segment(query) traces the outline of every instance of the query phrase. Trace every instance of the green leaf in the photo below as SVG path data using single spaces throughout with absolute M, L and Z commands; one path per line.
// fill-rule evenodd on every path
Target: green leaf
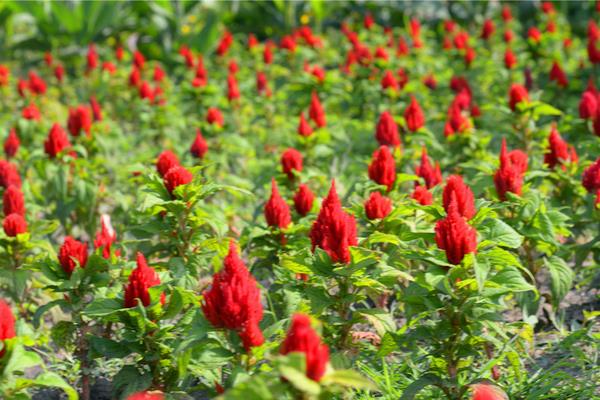
M 422 390 L 427 386 L 438 385 L 442 383 L 441 379 L 437 376 L 432 374 L 425 374 L 409 385 L 405 389 L 400 400 L 411 400 Z
M 478 231 L 481 233 L 485 240 L 489 240 L 503 247 L 516 248 L 520 247 L 524 238 L 510 226 L 501 220 L 494 218 L 488 218 L 478 227 Z
M 369 322 L 375 329 L 380 337 L 384 336 L 386 332 L 395 332 L 396 326 L 393 316 L 389 313 L 383 310 L 379 309 L 368 309 L 366 310 L 358 310 L 355 312 L 366 318 Z
M 287 355 L 287 356 L 278 358 L 277 369 L 281 375 L 283 377 L 289 381 L 295 388 L 303 392 L 314 396 L 318 395 L 321 391 L 320 385 L 306 376 L 306 367 L 305 354 L 303 353 L 295 352 Z
M 507 266 L 493 276 L 489 281 L 497 284 L 513 292 L 535 291 L 536 289 L 533 285 L 527 282 L 520 271 L 515 267 L 511 266 Z
M 107 358 L 122 358 L 132 353 L 132 349 L 127 345 L 102 337 L 92 336 L 88 339 L 93 350 L 100 355 Z
M 110 315 L 123 308 L 123 304 L 115 298 L 104 298 L 95 300 L 86 307 L 84 311 L 85 315 L 93 317 L 94 316 L 99 317 L 106 316 Z
M 554 308 L 558 307 L 560 302 L 569 291 L 573 283 L 574 273 L 564 260 L 556 256 L 553 256 L 543 260 L 549 270 L 551 279 L 550 283 L 552 295 L 552 304 Z
M 376 390 L 377 386 L 371 381 L 367 379 L 357 372 L 352 370 L 337 370 L 324 376 L 320 382 L 320 383 L 324 385 L 328 385 L 333 384 L 356 389 L 369 390 Z
M 67 395 L 69 400 L 77 400 L 79 397 L 77 393 L 73 387 L 72 387 L 57 374 L 52 372 L 44 372 L 37 376 L 33 381 L 34 384 L 38 386 L 53 387 L 59 388 L 63 390 Z

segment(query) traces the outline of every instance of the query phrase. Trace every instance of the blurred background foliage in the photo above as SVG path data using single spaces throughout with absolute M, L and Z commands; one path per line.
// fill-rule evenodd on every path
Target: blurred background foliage
M 497 8 L 499 3 L 494 1 L 454 1 L 432 2 L 410 1 L 329 1 L 319 0 L 297 1 L 272 0 L 266 1 L 157 0 L 143 1 L 31 1 L 7 0 L 0 3 L 0 61 L 17 57 L 35 63 L 39 61 L 40 51 L 52 51 L 68 64 L 80 59 L 90 43 L 114 45 L 121 43 L 130 48 L 140 48 L 147 57 L 170 63 L 180 45 L 185 44 L 200 53 L 208 53 L 214 48 L 225 26 L 234 33 L 255 33 L 259 39 L 280 37 L 300 24 L 309 24 L 318 32 L 341 23 L 345 19 L 354 15 L 361 16 L 369 12 L 384 26 L 404 26 L 409 16 L 418 16 L 425 24 L 451 17 L 465 27 L 477 23 L 493 8 Z M 579 2 L 557 2 L 557 6 L 569 19 L 573 30 L 584 32 L 586 24 L 585 7 L 580 7 Z M 533 20 L 536 2 L 531 1 L 518 2 L 518 17 L 524 25 Z

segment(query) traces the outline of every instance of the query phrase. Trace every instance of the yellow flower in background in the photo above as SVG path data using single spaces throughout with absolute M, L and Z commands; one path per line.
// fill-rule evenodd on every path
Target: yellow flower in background
M 181 29 L 182 34 L 185 35 L 189 34 L 191 30 L 190 26 L 186 24 L 187 25 L 183 25 Z
M 107 39 L 107 43 L 109 46 L 113 46 L 116 42 L 115 38 L 114 37 L 110 37 Z
M 193 15 L 187 15 L 187 20 L 189 23 L 193 23 L 197 21 L 197 19 L 196 15 L 191 14 Z
M 300 18 L 300 20 L 301 24 L 306 25 L 310 22 L 310 18 L 309 15 L 305 14 L 303 14 Z

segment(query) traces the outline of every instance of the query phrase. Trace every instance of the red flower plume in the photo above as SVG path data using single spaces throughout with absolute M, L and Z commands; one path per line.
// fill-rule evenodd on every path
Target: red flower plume
M 503 201 L 506 199 L 506 193 L 510 192 L 520 196 L 523 182 L 523 176 L 527 169 L 527 157 L 525 153 L 518 151 L 508 152 L 506 146 L 506 140 L 503 138 L 500 156 L 500 167 L 494 176 L 494 181 L 499 198 Z
M 224 119 L 222 114 L 219 109 L 214 107 L 210 107 L 207 112 L 206 119 L 207 122 L 212 125 L 216 125 L 222 127 L 224 123 Z
M 425 119 L 424 114 L 422 110 L 415 97 L 411 95 L 411 101 L 405 110 L 404 115 L 405 121 L 406 119 L 407 126 L 410 131 L 414 132 L 423 127 L 425 123 Z
M 583 172 L 582 179 L 582 184 L 586 190 L 590 193 L 594 193 L 600 189 L 600 158 L 599 158 Z
M 264 212 L 267 223 L 270 226 L 285 229 L 291 222 L 290 210 L 288 205 L 279 193 L 275 179 L 272 179 L 271 195 L 264 208 Z
M 473 193 L 468 185 L 464 183 L 462 177 L 458 175 L 452 175 L 447 178 L 447 181 L 443 191 L 443 205 L 446 212 L 449 212 L 449 206 L 452 199 L 455 198 L 458 212 L 468 220 L 474 216 L 476 212 Z
M 139 300 L 145 308 L 151 303 L 150 295 L 148 289 L 161 283 L 159 276 L 153 268 L 148 266 L 145 258 L 143 254 L 139 252 L 137 254 L 137 266 L 130 275 L 128 284 L 125 288 L 124 297 L 124 307 L 129 308 L 136 307 Z M 161 293 L 160 301 L 162 305 L 165 303 L 165 294 Z
M 180 165 L 179 159 L 174 153 L 169 150 L 164 150 L 158 157 L 156 163 L 156 168 L 158 173 L 163 177 L 172 167 Z
M 392 71 L 388 70 L 387 69 L 381 81 L 381 88 L 384 90 L 390 88 L 396 91 L 399 89 L 399 85 Z
M 565 163 L 572 163 L 577 161 L 577 155 L 574 148 L 565 142 L 560 135 L 555 126 L 552 126 L 548 141 L 549 145 L 544 157 L 544 163 L 553 168 L 557 165 L 561 165 L 562 169 L 565 170 Z
M 301 153 L 297 150 L 293 148 L 288 148 L 282 155 L 281 159 L 281 163 L 283 172 L 287 175 L 290 180 L 294 180 L 294 175 L 293 171 L 301 172 L 303 168 L 303 158 Z
M 583 94 L 579 104 L 579 114 L 580 118 L 585 119 L 595 119 L 597 114 L 598 106 L 598 101 L 595 93 L 591 92 L 593 91 L 586 90 Z
M 4 160 L 0 160 L 0 187 L 7 189 L 11 186 L 21 187 L 21 181 L 19 173 L 16 166 L 9 162 Z
M 163 393 L 158 391 L 150 392 L 146 391 L 142 391 L 129 395 L 126 400 L 165 400 L 165 397 Z
M 336 192 L 335 183 L 333 180 L 328 196 L 324 199 L 318 216 L 311 228 L 310 235 L 313 252 L 316 247 L 319 247 L 326 251 L 334 262 L 341 262 L 346 264 L 350 262 L 350 255 L 349 246 L 354 246 L 357 244 L 356 229 L 356 222 L 353 216 L 344 212 Z
M 525 103 L 529 102 L 529 95 L 527 90 L 524 86 L 517 84 L 512 84 L 509 91 L 509 106 L 513 112 L 514 110 L 515 112 L 517 104 L 521 103 Z
M 14 316 L 10 307 L 4 300 L 0 300 L 0 340 L 12 339 L 16 336 L 15 325 L 15 320 Z M 6 351 L 5 346 L 0 352 L 0 358 L 2 358 Z
M 391 212 L 392 208 L 392 204 L 390 199 L 381 195 L 378 191 L 372 192 L 370 196 L 364 205 L 365 211 L 367 218 L 371 220 L 384 218 Z
M 230 74 L 227 79 L 228 91 L 228 100 L 231 102 L 240 98 L 240 93 L 237 81 L 234 74 Z
M 196 136 L 190 148 L 190 152 L 193 157 L 200 158 L 204 157 L 208 150 L 208 145 L 201 132 L 199 128 L 196 131 Z
M 379 184 L 387 187 L 388 193 L 392 188 L 396 179 L 395 161 L 388 147 L 386 146 L 382 146 L 374 152 L 372 161 L 368 168 L 369 178 Z
M 304 116 L 304 113 L 301 113 L 298 128 L 298 132 L 301 136 L 308 137 L 312 135 L 313 131 L 312 127 L 310 125 L 307 121 Z
M 74 136 L 78 136 L 83 131 L 89 136 L 92 123 L 92 117 L 90 109 L 87 107 L 82 105 L 75 108 L 69 108 L 69 115 L 67 125 L 69 132 Z
M 550 71 L 549 77 L 551 81 L 555 81 L 559 87 L 564 87 L 568 86 L 568 79 L 564 71 L 558 63 L 559 62 L 555 61 L 554 62 Z
M 415 173 L 425 181 L 426 186 L 428 189 L 432 188 L 442 182 L 442 177 L 440 168 L 439 163 L 436 162 L 435 167 L 432 166 L 427 154 L 426 148 L 422 147 L 421 161 L 420 165 L 415 168 Z
M 311 102 L 309 110 L 309 116 L 315 123 L 319 128 L 326 126 L 326 121 L 325 112 L 323 107 L 316 92 L 313 92 L 311 98 Z
M 411 195 L 411 198 L 417 201 L 419 204 L 424 205 L 429 205 L 433 203 L 433 198 L 432 194 L 428 191 L 426 186 L 418 185 L 417 185 Z
M 71 147 L 71 144 L 66 133 L 63 129 L 58 123 L 54 123 L 52 127 L 49 132 L 48 136 L 44 143 L 44 148 L 47 155 L 51 158 L 56 158 L 57 155 L 66 149 Z
M 293 317 L 292 322 L 285 339 L 282 344 L 280 350 L 280 354 L 287 354 L 295 352 L 304 353 L 306 365 L 306 376 L 315 381 L 319 381 L 325 373 L 329 359 L 329 350 L 327 345 L 323 344 L 320 337 L 311 326 L 310 318 L 306 315 L 297 313 Z
M 111 252 L 111 248 L 112 244 L 116 242 L 116 233 L 111 224 L 110 216 L 104 213 L 101 217 L 101 230 L 96 235 L 94 242 L 94 249 L 102 249 L 102 256 L 106 259 L 110 258 Z
M 4 191 L 3 198 L 3 211 L 5 216 L 15 213 L 25 216 L 25 208 L 24 197 L 22 192 L 18 186 L 11 185 Z
M 263 317 L 263 310 L 260 299 L 260 290 L 255 279 L 250 273 L 239 256 L 233 239 L 229 246 L 229 252 L 223 262 L 223 268 L 213 276 L 213 281 L 211 287 L 203 293 L 202 309 L 207 320 L 216 328 L 224 328 L 237 331 L 244 343 L 246 350 L 260 345 L 265 341 L 258 325 Z
M 14 213 L 9 215 L 4 219 L 3 224 L 3 228 L 6 235 L 10 237 L 14 237 L 20 234 L 27 232 L 27 224 L 24 218 L 21 214 Z
M 22 117 L 27 120 L 32 120 L 39 121 L 41 118 L 41 114 L 38 108 L 35 104 L 36 103 L 32 103 L 27 106 L 25 106 L 22 110 Z
M 14 128 L 11 128 L 7 137 L 4 143 L 4 151 L 7 158 L 14 157 L 18 150 L 20 146 L 20 141 L 18 137 Z
M 507 396 L 503 390 L 496 386 L 488 383 L 480 383 L 476 384 L 470 385 L 472 390 L 472 395 L 471 400 L 508 400 Z
M 447 217 L 438 221 L 435 228 L 435 239 L 439 248 L 445 251 L 448 262 L 454 264 L 460 264 L 466 254 L 476 252 L 477 242 L 476 230 L 468 224 L 459 211 L 456 195 L 453 192 L 447 211 Z
M 314 194 L 310 190 L 306 184 L 301 184 L 298 189 L 298 190 L 293 199 L 295 208 L 298 213 L 302 216 L 306 215 L 311 211 L 315 198 Z
M 400 138 L 398 132 L 398 128 L 390 112 L 385 110 L 381 115 L 377 124 L 375 137 L 381 146 L 386 146 L 399 147 L 401 144 Z
M 193 174 L 190 172 L 183 166 L 178 165 L 173 167 L 165 174 L 163 179 L 165 186 L 172 196 L 176 187 L 190 183 L 193 179 Z
M 88 256 L 87 248 L 86 244 L 78 241 L 69 236 L 66 236 L 63 244 L 59 250 L 58 258 L 61 266 L 66 273 L 70 276 L 78 263 L 81 268 L 85 268 Z

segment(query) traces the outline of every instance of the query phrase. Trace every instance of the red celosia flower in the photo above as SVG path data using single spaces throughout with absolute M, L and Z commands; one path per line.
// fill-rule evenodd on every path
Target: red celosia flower
M 136 67 L 141 70 L 145 69 L 144 68 L 145 62 L 145 58 L 143 54 L 138 50 L 136 50 L 133 55 L 133 62 Z
M 154 93 L 150 85 L 147 81 L 142 81 L 140 85 L 138 90 L 140 99 L 148 99 L 151 104 L 154 100 Z
M 553 14 L 555 13 L 555 9 L 553 3 L 549 1 L 545 1 L 541 3 L 541 7 L 542 11 L 546 14 Z
M 228 100 L 231 102 L 240 98 L 240 93 L 235 75 L 230 74 L 227 79 L 228 91 Z
M 298 127 L 298 134 L 305 137 L 312 135 L 313 131 L 312 127 L 310 125 L 307 121 L 304 116 L 304 112 L 300 114 L 300 119 Z
M 63 270 L 70 276 L 78 264 L 81 268 L 85 268 L 88 256 L 86 244 L 78 241 L 69 236 L 66 236 L 63 244 L 59 250 L 58 259 Z
M 208 150 L 208 145 L 201 132 L 199 128 L 196 131 L 196 136 L 190 148 L 190 152 L 193 157 L 200 158 L 204 157 Z
M 530 27 L 527 32 L 527 35 L 528 39 L 529 39 L 535 43 L 538 43 L 541 39 L 541 33 L 537 27 Z
M 92 117 L 90 109 L 85 106 L 81 105 L 77 107 L 69 109 L 69 115 L 67 125 L 69 132 L 74 136 L 78 136 L 83 130 L 89 137 L 92 123 Z
M 319 128 L 325 126 L 326 124 L 325 112 L 323 107 L 321 104 L 316 92 L 313 92 L 311 98 L 311 102 L 309 110 L 309 116 L 315 123 Z
M 398 41 L 398 44 L 396 52 L 398 56 L 405 56 L 409 54 L 410 50 L 408 45 L 404 37 L 400 37 Z
M 526 154 L 524 164 L 523 161 L 523 157 L 524 153 L 521 152 L 509 154 L 506 147 L 506 140 L 503 138 L 500 156 L 500 166 L 495 175 L 494 176 L 494 181 L 498 195 L 501 201 L 506 200 L 506 192 L 512 192 L 520 196 L 523 182 L 523 175 L 527 168 Z
M 33 103 L 32 103 L 22 109 L 22 117 L 25 119 L 30 120 L 34 120 L 39 121 L 41 118 L 41 114 L 39 110 L 35 104 Z
M 551 69 L 549 78 L 551 81 L 555 81 L 559 87 L 565 87 L 568 85 L 568 81 L 567 77 L 565 73 L 556 60 L 554 62 Z
M 488 18 L 483 22 L 481 37 L 485 40 L 489 40 L 495 31 L 495 26 L 494 21 Z
M 15 319 L 11 309 L 9 305 L 5 301 L 0 299 L 0 340 L 12 339 L 16 336 L 15 325 Z M 7 350 L 5 346 L 0 352 L 0 358 L 2 358 Z
M 411 101 L 405 110 L 404 115 L 408 129 L 413 132 L 418 130 L 425 125 L 425 119 L 424 114 L 420 106 L 417 101 L 413 95 L 411 95 Z
M 163 177 L 171 168 L 180 164 L 178 157 L 174 153 L 169 150 L 164 150 L 158 157 L 156 163 L 156 168 L 158 173 Z
M 294 39 L 291 35 L 284 35 L 281 40 L 280 43 L 280 48 L 283 49 L 287 50 L 292 53 L 295 52 L 296 48 L 296 43 Z
M 447 213 L 452 198 L 455 198 L 457 207 L 459 213 L 468 220 L 474 216 L 476 212 L 473 193 L 468 185 L 464 183 L 463 178 L 459 175 L 452 175 L 447 178 L 447 182 L 443 192 L 443 206 Z
M 121 61 L 123 58 L 124 54 L 124 50 L 122 46 L 120 45 L 118 45 L 115 50 L 115 56 L 118 61 Z
M 315 381 L 320 381 L 326 371 L 329 360 L 329 350 L 327 345 L 323 344 L 320 337 L 311 326 L 310 316 L 298 313 L 293 316 L 292 323 L 282 344 L 279 352 L 284 355 L 295 352 L 301 353 L 305 354 L 306 376 Z
M 147 391 L 141 391 L 128 396 L 126 400 L 165 400 L 165 397 L 163 393 L 158 391 L 149 392 Z
M 508 69 L 512 69 L 517 63 L 517 59 L 515 55 L 512 50 L 509 48 L 505 51 L 504 58 L 504 63 L 506 68 Z
M 90 105 L 94 119 L 94 121 L 100 121 L 103 119 L 102 112 L 100 105 L 96 99 L 95 96 L 91 96 L 90 99 Z
M 457 133 L 462 133 L 469 130 L 472 126 L 471 122 L 465 113 L 464 114 L 457 102 L 453 102 L 449 108 L 448 113 L 448 119 L 445 125 L 444 130 L 444 135 L 447 137 Z
M 577 156 L 573 147 L 570 147 L 561 137 L 555 126 L 552 126 L 548 141 L 549 145 L 544 157 L 544 163 L 553 168 L 557 165 L 561 165 L 562 169 L 565 170 L 565 163 L 577 161 Z
M 31 92 L 38 95 L 45 94 L 47 89 L 45 81 L 38 75 L 35 72 L 31 71 L 28 75 L 29 77 L 28 86 Z
M 228 66 L 228 70 L 230 74 L 235 75 L 239 70 L 239 68 L 237 63 L 233 58 L 231 61 L 230 59 Z
M 298 189 L 298 190 L 293 199 L 295 208 L 298 213 L 302 216 L 306 215 L 311 211 L 315 198 L 314 194 L 310 190 L 306 184 L 301 184 Z
M 273 43 L 271 42 L 267 42 L 264 47 L 263 56 L 263 60 L 265 64 L 271 64 L 273 60 L 273 55 L 272 51 Z
M 434 75 L 432 74 L 428 74 L 423 78 L 423 82 L 428 88 L 432 90 L 436 89 L 437 85 L 437 81 Z
M 472 390 L 472 395 L 471 400 L 508 400 L 507 396 L 503 390 L 496 386 L 488 383 L 479 383 L 470 385 Z
M 328 196 L 323 200 L 320 212 L 311 229 L 310 234 L 313 252 L 316 247 L 320 247 L 328 253 L 333 262 L 341 262 L 346 264 L 350 262 L 350 255 L 349 246 L 354 246 L 357 244 L 356 229 L 356 222 L 353 216 L 346 213 L 343 210 L 335 188 L 335 183 L 333 180 Z
M 596 95 L 590 91 L 586 90 L 583 94 L 579 104 L 579 114 L 580 118 L 585 119 L 595 119 L 597 114 L 598 106 L 598 101 Z
M 173 195 L 173 192 L 176 187 L 190 183 L 193 179 L 192 173 L 182 166 L 179 165 L 171 167 L 164 176 L 163 179 L 165 186 L 170 194 Z
M 320 83 L 324 82 L 326 75 L 326 70 L 319 66 L 313 66 L 313 67 L 310 72 L 312 76 L 314 76 L 319 83 Z
M 7 189 L 11 186 L 21 187 L 21 181 L 19 173 L 17 167 L 13 164 L 9 162 L 4 160 L 0 160 L 0 187 Z
M 392 71 L 388 70 L 387 69 L 381 81 L 381 88 L 384 90 L 390 88 L 396 91 L 399 89 L 399 85 Z
M 399 147 L 401 144 L 400 138 L 398 132 L 398 128 L 390 112 L 385 110 L 381 115 L 378 121 L 376 128 L 376 132 L 375 136 L 377 140 L 381 146 L 386 146 Z
M 14 157 L 18 150 L 20 145 L 20 141 L 18 137 L 14 128 L 11 128 L 7 137 L 4 143 L 4 151 L 7 158 L 11 158 Z
M 433 197 L 431 193 L 427 190 L 427 187 L 421 185 L 417 185 L 411 195 L 411 198 L 417 201 L 419 204 L 424 205 L 429 205 L 433 203 Z
M 517 84 L 512 84 L 509 91 L 509 106 L 513 112 L 514 110 L 515 112 L 517 104 L 524 102 L 525 103 L 529 102 L 529 95 L 527 90 L 524 86 Z
M 372 26 L 373 26 L 375 22 L 373 17 L 370 13 L 366 13 L 363 19 L 363 27 L 364 25 L 365 29 L 370 30 Z
M 6 86 L 8 83 L 9 78 L 10 74 L 10 71 L 8 67 L 4 65 L 0 64 L 0 86 Z
M 427 189 L 431 188 L 437 185 L 442 182 L 442 177 L 440 168 L 439 163 L 436 162 L 435 167 L 432 166 L 427 154 L 426 148 L 424 146 L 422 149 L 421 161 L 420 165 L 415 168 L 415 174 L 424 179 Z
M 248 48 L 251 49 L 255 47 L 259 44 L 259 42 L 255 35 L 251 33 L 251 34 L 248 35 Z
M 130 75 L 129 76 L 129 85 L 132 87 L 138 87 L 141 81 L 141 74 L 139 69 L 134 66 L 131 71 Z
M 165 71 L 158 65 L 156 65 L 154 69 L 153 78 L 154 82 L 159 83 L 161 83 L 164 79 L 166 75 Z
M 505 22 L 511 21 L 513 17 L 512 16 L 511 10 L 509 5 L 505 4 L 502 9 L 502 17 Z
M 211 287 L 203 293 L 202 309 L 207 320 L 216 328 L 224 328 L 237 331 L 244 342 L 247 352 L 252 347 L 260 345 L 265 341 L 258 325 L 263 317 L 263 310 L 260 299 L 260 290 L 255 279 L 248 270 L 239 256 L 233 239 L 229 246 L 229 252 L 223 262 L 223 268 L 213 276 L 213 281 Z
M 256 76 L 256 83 L 257 91 L 260 95 L 264 93 L 267 97 L 270 97 L 271 92 L 269 88 L 266 74 L 262 71 L 257 71 Z
M 115 64 L 109 61 L 105 61 L 102 65 L 102 70 L 107 72 L 112 75 L 113 74 L 117 71 L 117 68 Z
M 10 237 L 14 237 L 20 234 L 27 232 L 27 224 L 23 216 L 16 213 L 12 213 L 5 218 L 3 222 L 3 228 L 6 235 Z
M 55 66 L 54 71 L 54 75 L 58 82 L 62 82 L 64 78 L 64 74 L 65 72 L 64 68 L 62 64 L 59 64 Z
M 206 119 L 206 121 L 210 124 L 214 124 L 221 127 L 224 125 L 224 120 L 223 116 L 218 108 L 212 107 L 210 107 L 207 112 Z
M 287 175 L 290 180 L 293 180 L 295 175 L 293 171 L 301 172 L 303 168 L 303 158 L 301 153 L 297 150 L 292 148 L 288 148 L 282 155 L 281 159 L 281 163 L 283 172 Z
M 3 211 L 5 216 L 15 213 L 25 216 L 25 205 L 23 193 L 19 187 L 14 185 L 10 185 L 4 192 L 3 197 Z
M 90 44 L 88 47 L 87 60 L 87 72 L 91 71 L 97 67 L 98 63 L 98 55 L 94 44 Z
M 390 199 L 381 195 L 378 191 L 372 192 L 369 198 L 364 204 L 365 211 L 367 218 L 371 220 L 384 218 L 391 212 L 392 208 L 392 203 Z
M 145 307 L 151 304 L 150 295 L 148 289 L 161 284 L 159 276 L 153 268 L 148 266 L 145 258 L 143 254 L 139 252 L 137 254 L 137 266 L 130 275 L 128 284 L 125 288 L 124 297 L 124 307 L 129 308 L 136 307 L 139 301 Z M 161 293 L 160 301 L 162 305 L 165 303 L 165 294 Z
M 191 69 L 195 66 L 194 56 L 191 50 L 186 45 L 182 45 L 179 50 L 179 54 L 184 57 L 185 62 L 187 67 Z
M 582 179 L 582 184 L 586 190 L 590 193 L 594 193 L 600 189 L 600 158 L 599 158 L 583 172 Z
M 18 82 L 17 83 L 17 90 L 20 96 L 24 98 L 28 89 L 28 82 L 23 79 L 19 78 Z
M 273 177 L 271 184 L 272 186 L 270 199 L 265 203 L 264 212 L 265 218 L 269 226 L 284 229 L 288 227 L 291 221 L 290 211 L 288 205 L 279 193 L 277 185 Z
M 57 155 L 66 149 L 71 147 L 71 144 L 66 133 L 63 129 L 58 123 L 54 123 L 52 127 L 49 132 L 48 136 L 44 143 L 44 148 L 47 155 L 51 158 L 56 158 Z
M 225 30 L 221 39 L 217 47 L 216 52 L 218 56 L 224 56 L 228 51 L 230 47 L 233 43 L 233 35 L 227 30 Z
M 101 230 L 96 235 L 94 242 L 94 249 L 101 249 L 102 253 L 102 256 L 106 259 L 110 258 L 111 252 L 111 248 L 112 244 L 116 242 L 116 233 L 111 224 L 110 216 L 104 213 L 101 217 Z
M 455 264 L 460 264 L 466 254 L 472 253 L 476 252 L 477 242 L 476 230 L 468 224 L 459 211 L 458 203 L 455 194 L 453 193 L 449 204 L 447 208 L 447 217 L 438 221 L 435 228 L 435 239 L 438 247 L 446 252 L 446 257 L 449 263 Z
M 375 51 L 374 57 L 381 60 L 388 61 L 389 60 L 389 56 L 386 50 L 382 47 L 377 47 Z
M 368 168 L 369 178 L 379 184 L 387 187 L 388 193 L 392 188 L 396 179 L 395 162 L 393 157 L 388 147 L 386 146 L 382 146 L 374 152 L 372 161 Z

